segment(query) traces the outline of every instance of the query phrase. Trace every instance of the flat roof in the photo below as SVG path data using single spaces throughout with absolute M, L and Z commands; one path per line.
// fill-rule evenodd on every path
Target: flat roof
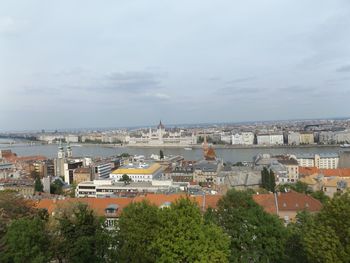
M 112 172 L 112 174 L 152 174 L 161 169 L 161 165 L 157 163 L 152 163 L 154 164 L 138 165 L 131 165 L 133 166 L 127 165 L 123 166 Z

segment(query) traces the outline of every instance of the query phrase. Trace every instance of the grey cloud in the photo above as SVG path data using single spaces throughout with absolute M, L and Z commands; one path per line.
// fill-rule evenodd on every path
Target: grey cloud
M 148 72 L 124 72 L 126 73 L 119 72 L 115 72 L 106 76 L 105 80 L 103 80 L 104 84 L 101 85 L 101 88 L 105 90 L 111 91 L 135 92 L 154 90 L 161 88 L 161 83 L 159 79 L 155 74 Z
M 260 93 L 265 90 L 264 89 L 257 87 L 240 87 L 232 86 L 234 87 L 229 87 L 221 88 L 215 91 L 216 94 L 225 95 L 246 95 Z
M 254 80 L 256 80 L 256 77 L 241 77 L 243 78 L 238 78 L 228 81 L 227 80 L 227 84 L 233 84 L 247 82 Z
M 61 93 L 61 90 L 57 88 L 53 87 L 39 86 L 25 86 L 27 87 L 23 87 L 21 90 L 17 91 L 22 94 L 31 95 L 56 95 Z
M 346 65 L 342 66 L 336 69 L 336 72 L 341 73 L 343 73 L 350 72 L 350 65 Z
M 293 93 L 310 93 L 316 91 L 314 90 L 318 90 L 315 88 L 310 86 L 296 85 L 292 85 L 286 88 L 280 89 L 280 92 Z

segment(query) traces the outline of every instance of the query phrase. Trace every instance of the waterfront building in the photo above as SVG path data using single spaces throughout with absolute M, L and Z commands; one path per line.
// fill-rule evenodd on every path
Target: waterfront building
M 302 154 L 294 155 L 299 164 L 299 166 L 306 167 L 316 167 L 322 169 L 334 169 L 338 168 L 339 158 L 339 154 L 337 153 L 321 153 L 319 154 Z
M 110 174 L 110 178 L 119 181 L 122 177 L 124 174 L 128 175 L 130 179 L 134 182 L 151 182 L 154 180 L 160 179 L 162 176 L 163 169 L 160 164 L 156 163 L 149 163 L 142 162 L 138 163 L 130 163 L 121 167 L 114 171 Z
M 230 134 L 226 134 L 224 133 L 220 135 L 220 137 L 221 135 L 220 140 L 225 143 L 230 144 L 232 143 L 232 135 Z
M 74 134 L 69 134 L 65 136 L 65 141 L 67 142 L 78 143 L 79 141 L 79 136 Z
M 300 143 L 300 133 L 298 132 L 289 132 L 288 135 L 288 144 L 291 145 L 299 145 Z
M 197 138 L 193 133 L 189 134 L 183 130 L 176 130 L 172 131 L 170 130 L 166 130 L 164 126 L 160 120 L 159 126 L 158 124 L 156 131 L 150 128 L 147 132 L 142 131 L 141 133 L 130 136 L 125 139 L 131 145 L 148 145 L 152 146 L 165 145 L 182 145 L 186 146 L 189 145 L 193 145 L 197 143 Z
M 314 136 L 313 132 L 301 132 L 300 135 L 300 144 L 313 144 L 314 142 Z
M 235 145 L 253 145 L 254 143 L 254 133 L 252 132 L 244 132 L 240 133 L 237 133 L 233 135 L 232 136 L 232 144 Z
M 271 133 L 267 134 L 258 134 L 257 137 L 257 144 L 260 145 L 282 145 L 284 144 L 284 140 L 283 135 L 282 133 Z
M 336 139 L 335 135 L 333 131 L 321 131 L 319 134 L 319 143 L 322 144 L 334 144 L 336 143 Z

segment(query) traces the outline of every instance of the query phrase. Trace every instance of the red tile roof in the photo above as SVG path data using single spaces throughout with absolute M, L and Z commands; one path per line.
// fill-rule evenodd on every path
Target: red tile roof
M 333 176 L 346 177 L 350 177 L 350 168 L 346 168 L 328 169 L 320 169 L 316 167 L 299 167 L 299 174 L 307 176 L 310 175 L 317 173 L 318 174 L 322 174 L 327 177 Z
M 163 205 L 166 203 L 172 203 L 181 198 L 182 197 L 184 198 L 188 195 L 184 194 L 173 194 L 169 195 L 161 194 L 148 194 L 144 196 L 138 196 L 134 198 L 69 198 L 61 200 L 49 199 L 45 199 L 39 200 L 36 204 L 36 208 L 47 209 L 49 214 L 53 212 L 57 206 L 64 205 L 72 203 L 78 203 L 78 202 L 87 204 L 91 209 L 95 211 L 97 215 L 104 216 L 105 214 L 105 210 L 109 205 L 114 204 L 118 205 L 119 209 L 117 214 L 119 215 L 123 209 L 125 207 L 131 203 L 136 202 L 140 202 L 145 200 L 158 207 Z M 203 196 L 190 196 L 188 197 L 196 202 L 202 210 L 203 202 L 206 210 L 209 207 L 216 208 L 218 202 L 222 195 L 207 195 L 203 201 Z
M 258 204 L 263 207 L 266 212 L 271 214 L 275 214 L 277 213 L 276 208 L 274 196 L 273 194 L 255 194 L 257 195 L 253 195 L 253 200 Z
M 308 195 L 292 191 L 285 193 L 280 193 L 277 195 L 278 209 L 280 211 L 293 211 L 297 212 L 299 211 L 306 210 L 310 212 L 317 212 L 322 208 L 322 204 L 316 199 Z M 276 214 L 277 213 L 275 197 L 274 194 L 257 194 L 253 196 L 254 201 L 264 208 L 265 211 L 272 214 Z

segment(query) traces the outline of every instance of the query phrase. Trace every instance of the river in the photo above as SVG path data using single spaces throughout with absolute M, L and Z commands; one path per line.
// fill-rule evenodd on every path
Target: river
M 183 148 L 163 148 L 124 147 L 113 147 L 101 145 L 82 145 L 76 146 L 72 145 L 73 155 L 77 157 L 88 156 L 92 157 L 97 156 L 105 157 L 117 155 L 126 152 L 133 155 L 143 155 L 147 157 L 153 154 L 158 154 L 161 149 L 165 155 L 180 155 L 189 160 L 198 160 L 202 158 L 202 151 L 199 147 L 192 150 L 186 150 Z M 274 147 L 252 148 L 219 148 L 215 149 L 218 158 L 222 159 L 225 161 L 235 162 L 252 161 L 254 156 L 260 153 L 269 153 L 274 155 L 281 154 L 320 153 L 339 153 L 342 149 L 338 146 L 327 146 L 329 147 L 311 146 L 307 147 Z M 52 144 L 46 145 L 30 145 L 30 143 L 24 142 L 18 142 L 12 145 L 0 140 L 0 149 L 10 149 L 19 156 L 38 155 L 43 155 L 49 158 L 55 158 L 57 155 L 57 145 Z

